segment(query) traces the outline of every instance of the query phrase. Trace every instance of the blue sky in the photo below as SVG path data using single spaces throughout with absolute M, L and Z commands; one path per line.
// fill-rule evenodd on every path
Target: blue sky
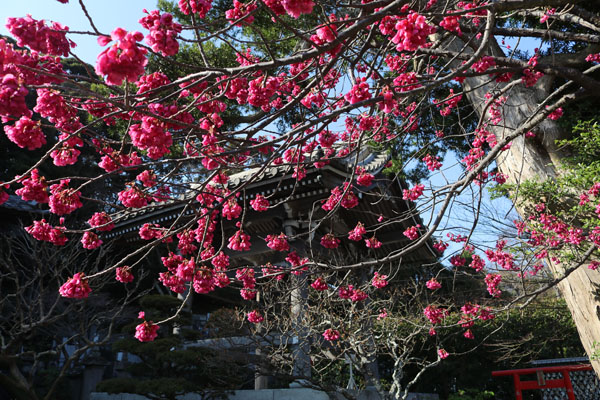
M 63 4 L 55 0 L 3 0 L 0 9 L 0 35 L 10 35 L 5 26 L 8 17 L 22 17 L 30 13 L 34 19 L 42 19 L 59 22 L 67 26 L 73 31 L 91 31 L 91 27 L 80 6 L 78 0 L 70 0 L 68 4 Z M 156 9 L 157 0 L 84 0 L 85 5 L 93 19 L 95 24 L 100 31 L 109 34 L 115 27 L 121 27 L 127 30 L 138 30 L 145 33 L 137 21 L 145 15 L 141 10 L 145 8 L 149 11 Z M 103 49 L 96 43 L 96 37 L 85 35 L 69 35 L 69 38 L 79 45 L 74 50 L 75 54 L 87 62 L 95 64 L 96 57 Z

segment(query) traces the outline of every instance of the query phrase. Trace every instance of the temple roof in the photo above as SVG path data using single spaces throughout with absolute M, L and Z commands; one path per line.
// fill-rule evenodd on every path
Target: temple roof
M 191 190 L 173 199 L 163 202 L 154 202 L 145 207 L 135 210 L 127 210 L 114 217 L 116 228 L 112 233 L 103 235 L 108 238 L 115 237 L 121 233 L 130 232 L 131 228 L 121 232 L 122 228 L 138 221 L 152 220 L 152 223 L 161 223 L 174 219 L 174 215 L 182 206 L 197 195 L 197 191 L 201 184 L 191 184 Z M 307 173 L 319 171 L 331 171 L 343 177 L 349 177 L 351 173 L 350 168 L 355 164 L 364 168 L 366 172 L 376 175 L 381 172 L 390 158 L 388 152 L 375 152 L 365 149 L 358 153 L 358 161 L 353 153 L 344 158 L 332 159 L 329 164 L 319 169 L 313 166 L 306 167 Z M 257 189 L 276 182 L 291 178 L 293 173 L 293 166 L 287 164 L 278 166 L 260 167 L 255 167 L 230 175 L 227 186 L 231 189 L 244 185 L 246 190 Z M 294 186 L 301 187 L 315 183 L 310 179 L 298 181 Z M 290 185 L 281 185 L 276 189 L 280 191 L 291 189 Z M 316 161 L 319 157 L 314 154 L 308 156 Z M 268 190 L 259 192 L 263 195 L 273 192 Z M 187 215 L 193 214 L 194 210 L 188 210 Z M 256 195 L 249 195 L 250 200 Z

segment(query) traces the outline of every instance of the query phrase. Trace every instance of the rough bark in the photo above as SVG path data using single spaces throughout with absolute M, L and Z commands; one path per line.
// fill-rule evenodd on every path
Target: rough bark
M 533 140 L 520 136 L 513 140 L 510 149 L 500 153 L 496 160 L 499 170 L 508 176 L 509 183 L 517 184 L 526 180 L 543 181 L 555 178 L 558 173 L 557 169 L 564 155 L 556 148 L 555 141 L 564 135 L 556 122 L 546 120 L 536 128 L 537 139 Z M 600 342 L 600 274 L 583 265 L 560 282 L 558 287 L 568 306 L 578 330 L 581 341 L 590 359 L 596 374 L 600 376 L 600 361 L 592 359 L 596 344 Z M 499 140 L 514 133 L 536 110 L 541 102 L 549 93 L 550 83 L 541 79 L 535 87 L 527 88 L 522 84 L 518 84 L 509 90 L 506 95 L 508 99 L 503 109 L 504 121 L 498 126 L 487 127 Z M 467 97 L 479 116 L 486 112 L 484 108 L 487 101 L 484 94 L 502 89 L 507 84 L 499 84 L 485 76 L 467 78 L 462 85 Z M 547 259 L 547 264 L 556 277 L 564 276 L 564 267 Z M 502 51 L 493 39 L 487 52 L 495 56 L 503 56 Z M 456 40 L 448 45 L 451 50 L 462 48 L 463 42 Z M 517 211 L 524 217 L 523 210 L 517 207 Z

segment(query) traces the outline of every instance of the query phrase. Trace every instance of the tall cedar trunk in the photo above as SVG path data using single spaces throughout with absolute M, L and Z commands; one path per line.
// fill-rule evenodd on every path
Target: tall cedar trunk
M 507 175 L 509 182 L 515 184 L 528 180 L 543 181 L 556 177 L 558 166 L 563 155 L 556 149 L 555 140 L 561 137 L 561 131 L 557 124 L 550 120 L 546 120 L 536 129 L 537 139 L 526 139 L 522 136 L 513 140 L 510 149 L 501 153 L 495 160 L 501 172 Z M 571 313 L 583 345 L 590 358 L 594 351 L 594 343 L 600 343 L 600 274 L 583 265 L 561 282 L 558 287 Z M 504 121 L 498 126 L 487 127 L 499 140 L 512 133 L 533 113 L 540 103 L 550 92 L 548 81 L 541 79 L 536 86 L 528 88 L 520 84 L 511 89 L 506 95 L 508 99 L 503 109 Z M 503 88 L 506 84 L 498 84 L 487 76 L 467 78 L 462 85 L 467 97 L 479 116 L 483 114 L 486 101 L 485 94 L 495 89 Z M 547 264 L 556 277 L 562 276 L 565 270 L 562 266 L 547 260 Z M 493 39 L 488 51 L 490 55 L 503 56 L 502 51 Z M 447 48 L 456 51 L 461 51 L 463 41 L 454 40 Z M 595 373 L 600 376 L 600 360 L 591 360 Z M 517 207 L 518 212 L 524 217 L 523 210 Z

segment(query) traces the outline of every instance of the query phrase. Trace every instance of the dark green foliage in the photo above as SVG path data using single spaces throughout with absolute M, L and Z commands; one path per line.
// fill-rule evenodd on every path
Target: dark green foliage
M 448 397 L 454 399 L 462 398 L 469 399 L 483 399 L 487 397 L 477 397 L 474 393 L 494 392 L 501 399 L 513 397 L 512 380 L 505 378 L 492 378 L 491 371 L 498 370 L 534 367 L 529 363 L 535 360 L 585 356 L 585 352 L 581 345 L 577 331 L 570 314 L 563 300 L 552 298 L 535 302 L 523 310 L 515 309 L 503 314 L 499 314 L 493 321 L 479 322 L 471 328 L 475 336 L 474 340 L 465 339 L 462 335 L 463 329 L 457 327 L 455 335 L 447 338 L 443 344 L 444 348 L 453 349 L 453 355 L 425 375 L 413 390 L 419 392 L 437 392 L 445 399 L 454 390 L 465 390 L 470 397 Z M 432 343 L 425 348 L 432 353 Z M 434 342 L 436 338 L 427 338 L 426 341 Z
M 200 392 L 209 391 L 214 395 L 230 389 L 239 389 L 253 380 L 254 372 L 247 367 L 248 363 L 244 353 L 230 352 L 203 347 L 192 347 L 186 344 L 198 339 L 201 333 L 185 327 L 190 321 L 189 313 L 183 311 L 180 317 L 161 325 L 158 338 L 154 342 L 142 343 L 133 337 L 136 322 L 125 327 L 125 338 L 114 342 L 113 352 L 122 352 L 134 355 L 141 359 L 141 363 L 130 363 L 126 368 L 131 377 L 121 377 L 102 381 L 95 390 L 113 393 L 134 393 L 146 395 L 159 399 L 174 399 L 176 395 L 189 392 Z M 156 321 L 174 314 L 181 304 L 181 300 L 171 296 L 155 295 L 147 295 L 140 300 L 140 306 L 146 312 L 146 319 Z M 171 333 L 175 325 L 178 326 L 179 334 Z

